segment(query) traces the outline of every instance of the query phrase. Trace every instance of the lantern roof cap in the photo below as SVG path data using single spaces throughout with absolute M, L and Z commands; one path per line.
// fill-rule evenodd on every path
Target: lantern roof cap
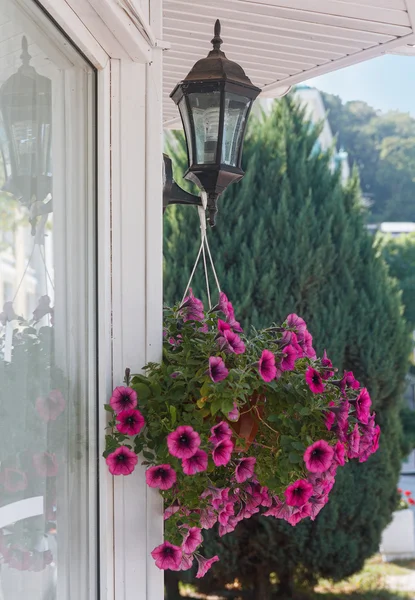
M 206 57 L 197 61 L 182 83 L 201 81 L 227 81 L 248 87 L 259 92 L 262 90 L 254 85 L 239 64 L 228 59 L 225 54 L 220 48 L 223 42 L 220 36 L 221 30 L 221 25 L 219 19 L 215 22 L 214 32 L 214 36 L 211 41 L 213 48 Z

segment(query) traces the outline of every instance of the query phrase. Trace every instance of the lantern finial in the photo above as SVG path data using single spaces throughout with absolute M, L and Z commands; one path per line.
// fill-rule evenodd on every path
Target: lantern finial
M 31 59 L 32 58 L 28 51 L 28 42 L 26 36 L 22 36 L 22 53 L 20 57 L 22 60 L 22 66 L 24 67 L 28 67 Z
M 210 41 L 213 45 L 213 49 L 217 51 L 220 51 L 220 47 L 223 42 L 223 41 L 220 36 L 221 30 L 221 26 L 220 21 L 218 18 L 215 23 L 214 30 L 214 38 Z

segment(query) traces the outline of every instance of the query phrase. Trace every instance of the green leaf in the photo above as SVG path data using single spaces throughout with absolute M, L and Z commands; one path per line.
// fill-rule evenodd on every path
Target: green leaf
M 206 380 L 202 386 L 200 390 L 200 394 L 202 398 L 203 397 L 207 396 L 209 392 L 209 388 L 210 384 L 208 380 Z
M 270 422 L 275 422 L 279 421 L 280 416 L 276 414 L 272 414 L 268 416 L 267 419 Z
M 227 415 L 233 408 L 233 399 L 226 399 L 222 401 L 221 406 L 221 410 L 224 415 Z
M 176 407 L 172 405 L 169 406 L 169 407 L 171 419 L 172 425 L 175 425 L 177 417 L 177 414 Z
M 134 388 L 137 393 L 138 398 L 139 402 L 142 399 L 147 399 L 151 394 L 150 390 L 148 386 L 142 383 L 136 383 L 135 385 L 134 383 Z
M 292 443 L 292 447 L 301 452 L 303 452 L 305 449 L 304 444 L 301 442 L 300 442 L 297 441 Z
M 297 464 L 301 462 L 302 460 L 302 456 L 296 453 L 292 452 L 290 452 L 289 455 L 289 459 L 290 463 Z
M 112 405 L 106 404 L 104 404 L 104 409 L 109 412 L 113 413 L 114 412 L 111 406 Z
M 155 396 L 160 396 L 162 392 L 162 389 L 160 385 L 157 381 L 153 381 L 150 386 L 151 390 Z
M 220 399 L 216 399 L 211 403 L 210 408 L 211 414 L 214 415 L 221 409 L 222 404 L 222 400 L 219 398 Z
M 155 460 L 154 459 L 154 454 L 149 452 L 145 450 L 143 452 L 143 456 L 147 459 L 151 461 Z

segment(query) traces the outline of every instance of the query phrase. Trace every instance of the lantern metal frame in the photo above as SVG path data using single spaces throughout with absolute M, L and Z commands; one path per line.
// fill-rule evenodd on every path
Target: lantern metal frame
M 223 42 L 220 36 L 221 30 L 220 20 L 216 20 L 214 31 L 214 37 L 211 41 L 213 48 L 206 57 L 196 62 L 194 66 L 184 80 L 177 84 L 170 96 L 179 108 L 180 103 L 184 101 L 189 128 L 187 127 L 181 110 L 180 112 L 187 145 L 188 167 L 184 177 L 194 183 L 207 193 L 210 225 L 214 226 L 217 209 L 217 200 L 220 194 L 232 183 L 240 180 L 245 175 L 241 167 L 243 145 L 247 123 L 253 102 L 261 90 L 251 82 L 240 65 L 228 59 L 220 48 Z M 202 97 L 213 92 L 220 92 L 219 114 L 215 162 L 201 163 L 195 162 L 197 151 L 196 127 L 190 100 L 190 94 L 197 94 Z M 223 161 L 223 152 L 226 111 L 226 100 L 229 93 L 248 101 L 240 127 L 236 150 L 237 154 L 233 165 Z

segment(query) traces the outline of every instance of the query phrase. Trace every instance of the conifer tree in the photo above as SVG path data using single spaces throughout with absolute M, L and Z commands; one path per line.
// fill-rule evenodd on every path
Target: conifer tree
M 266 600 L 270 593 L 269 573 L 276 572 L 285 591 L 298 576 L 310 581 L 320 575 L 339 579 L 360 569 L 365 559 L 377 550 L 382 530 L 388 522 L 395 505 L 400 462 L 399 400 L 407 367 L 409 343 L 403 319 L 399 294 L 376 247 L 364 228 L 358 177 L 355 172 L 346 187 L 342 186 L 339 175 L 329 170 L 330 155 L 318 151 L 319 129 L 305 120 L 304 112 L 290 96 L 275 103 L 271 113 L 252 119 L 244 146 L 244 180 L 230 187 L 220 199 L 217 225 L 209 237 L 216 268 L 223 289 L 235 306 L 236 315 L 246 331 L 253 325 L 259 327 L 282 320 L 294 311 L 305 319 L 314 338 L 314 345 L 319 355 L 325 349 L 335 365 L 342 369 L 350 369 L 370 390 L 379 421 L 383 429 L 381 451 L 364 464 L 348 465 L 339 476 L 330 501 L 314 523 L 306 520 L 294 528 L 281 521 L 255 518 L 238 526 L 235 532 L 219 540 L 214 533 L 209 533 L 212 550 L 221 543 L 220 560 L 201 585 L 212 589 L 239 578 L 247 589 L 253 589 L 255 600 Z M 168 209 L 165 218 L 165 298 L 167 303 L 176 302 L 183 292 L 199 246 L 198 212 L 188 207 L 175 206 Z M 177 181 L 183 185 L 178 175 L 186 170 L 186 157 L 182 136 L 176 133 L 170 140 L 169 153 L 175 161 Z M 201 296 L 205 283 L 201 267 L 193 284 L 194 293 Z

